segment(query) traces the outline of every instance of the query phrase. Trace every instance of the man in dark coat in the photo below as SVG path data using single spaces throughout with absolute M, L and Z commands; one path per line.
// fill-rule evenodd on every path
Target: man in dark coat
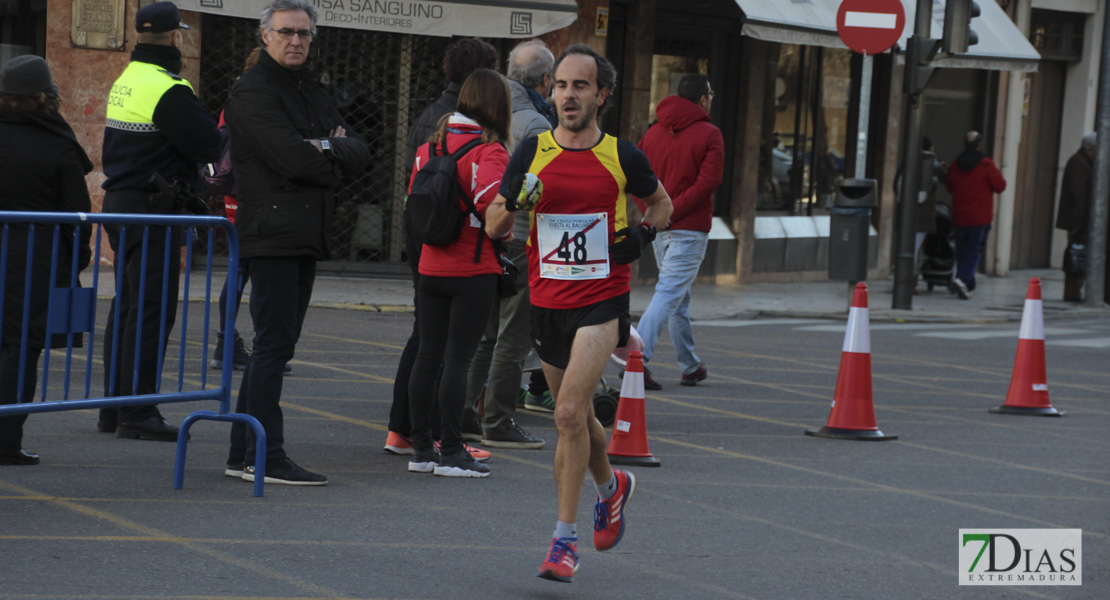
M 311 295 L 318 261 L 329 257 L 335 202 L 334 194 L 342 175 L 354 176 L 366 170 L 371 159 L 366 141 L 347 135 L 348 127 L 314 74 L 304 67 L 316 29 L 317 12 L 310 0 L 276 0 L 264 10 L 259 26 L 264 51 L 256 64 L 242 75 L 233 88 L 225 111 L 238 190 L 237 226 L 241 257 L 250 259 L 250 310 L 255 329 L 252 355 L 244 373 L 236 411 L 254 416 L 266 430 L 265 482 L 294 485 L 326 485 L 327 477 L 302 469 L 285 454 L 281 400 L 284 365 L 293 357 Z M 255 481 L 255 442 L 246 425 L 233 424 L 226 474 Z
M 0 211 L 90 212 L 90 199 L 84 176 L 94 168 L 70 127 L 58 111 L 60 100 L 45 60 L 37 56 L 21 56 L 9 61 L 0 73 L 0 182 Z M 55 279 L 51 283 L 53 225 L 36 226 L 31 269 L 27 269 L 29 225 L 11 225 L 7 241 L 7 261 L 5 265 L 2 330 L 0 334 L 0 405 L 34 401 L 38 360 L 46 342 L 46 329 L 51 287 L 72 288 L 76 272 L 87 267 L 91 259 L 90 226 L 80 227 L 77 265 L 72 264 L 74 239 L 72 227 L 62 227 L 58 237 L 58 249 Z M 27 415 L 0 417 L 0 465 L 39 463 L 39 455 L 22 450 L 23 426 Z M 59 336 L 50 343 L 55 348 L 66 346 L 65 336 Z M 25 304 L 25 289 L 30 285 L 30 302 Z M 23 383 L 18 382 L 22 358 Z M 26 333 L 23 327 L 25 310 L 28 324 Z M 22 352 L 24 332 L 28 338 Z
M 1097 140 L 1095 132 L 1090 132 L 1082 137 L 1081 147 L 1066 163 L 1061 185 L 1060 199 L 1056 224 L 1056 228 L 1066 230 L 1068 246 L 1079 244 L 1086 246 L 1088 234 L 1088 224 L 1094 177 L 1093 166 Z M 1085 280 L 1085 273 L 1070 273 L 1065 271 L 1064 301 L 1082 302 L 1084 296 L 1083 291 Z

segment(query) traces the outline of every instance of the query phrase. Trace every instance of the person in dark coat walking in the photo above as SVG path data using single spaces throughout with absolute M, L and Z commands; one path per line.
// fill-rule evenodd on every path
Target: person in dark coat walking
M 61 101 L 46 62 L 38 56 L 21 56 L 9 61 L 0 72 L 0 182 L 0 211 L 88 212 L 92 209 L 84 176 L 94 168 L 69 125 L 59 113 Z M 46 326 L 51 286 L 71 288 L 74 269 L 83 270 L 91 262 L 90 225 L 80 227 L 77 263 L 73 265 L 74 233 L 72 227 L 61 227 L 58 233 L 57 267 L 53 283 L 49 278 L 52 262 L 53 226 L 35 226 L 31 270 L 26 270 L 30 225 L 11 225 L 6 246 L 8 253 L 4 273 L 3 322 L 0 334 L 0 404 L 32 402 L 35 394 L 39 358 L 46 342 Z M 23 428 L 27 415 L 0 417 L 0 465 L 38 464 L 40 457 L 22 449 Z M 51 339 L 51 347 L 66 346 L 65 335 Z M 26 288 L 30 285 L 30 303 L 24 303 Z M 29 325 L 24 332 L 24 317 Z M 18 382 L 22 367 L 23 382 Z
M 1062 180 L 1056 227 L 1067 231 L 1067 242 L 1069 247 L 1073 244 L 1087 245 L 1088 225 L 1094 178 L 1093 165 L 1097 141 L 1096 132 L 1090 132 L 1083 136 L 1080 149 L 1070 158 L 1066 164 Z M 1081 302 L 1084 297 L 1085 273 L 1070 273 L 1065 271 L 1064 301 Z

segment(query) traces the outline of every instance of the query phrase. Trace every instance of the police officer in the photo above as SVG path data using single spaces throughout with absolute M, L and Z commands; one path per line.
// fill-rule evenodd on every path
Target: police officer
M 193 186 L 199 183 L 199 166 L 219 159 L 219 141 L 216 122 L 199 101 L 189 82 L 177 74 L 182 70 L 182 22 L 176 6 L 170 2 L 157 2 L 138 9 L 136 16 L 137 43 L 129 64 L 113 85 L 109 95 L 102 156 L 106 190 L 102 209 L 103 213 L 175 214 L 175 199 L 159 194 L 150 177 L 157 172 L 167 181 L 182 180 Z M 175 318 L 178 295 L 180 228 L 150 228 L 146 249 L 145 290 L 140 289 L 143 253 L 143 229 L 133 226 L 121 232 L 119 227 L 106 227 L 111 247 L 115 254 L 120 293 L 111 304 L 104 337 L 105 396 L 121 396 L 157 393 L 160 376 L 158 356 L 163 355 Z M 120 438 L 175 441 L 178 429 L 163 418 L 156 405 L 101 410 L 98 431 L 115 433 Z M 167 284 L 165 335 L 160 339 L 163 278 Z M 165 269 L 166 236 L 170 236 L 168 270 Z M 136 332 L 141 323 L 141 339 L 136 349 Z M 118 304 L 119 331 L 115 323 Z M 137 368 L 137 386 L 133 385 Z

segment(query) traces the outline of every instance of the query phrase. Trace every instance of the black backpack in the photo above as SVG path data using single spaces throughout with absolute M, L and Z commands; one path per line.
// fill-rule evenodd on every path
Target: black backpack
M 430 143 L 428 162 L 415 174 L 406 203 L 404 213 L 406 232 L 415 240 L 424 244 L 440 246 L 452 244 L 456 241 L 470 213 L 478 215 L 473 204 L 463 192 L 458 182 L 458 171 L 457 160 L 482 143 L 480 138 L 471 141 L 449 156 L 446 152 L 446 142 L 440 149 L 435 141 Z M 466 211 L 459 210 L 460 199 L 467 207 Z

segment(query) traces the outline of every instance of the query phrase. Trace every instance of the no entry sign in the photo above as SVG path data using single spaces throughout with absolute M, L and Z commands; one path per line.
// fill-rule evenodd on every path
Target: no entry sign
M 837 30 L 840 38 L 849 48 L 858 53 L 872 55 L 884 52 L 893 46 L 901 36 L 905 23 L 905 13 L 901 0 L 844 0 L 839 7 L 837 15 Z

